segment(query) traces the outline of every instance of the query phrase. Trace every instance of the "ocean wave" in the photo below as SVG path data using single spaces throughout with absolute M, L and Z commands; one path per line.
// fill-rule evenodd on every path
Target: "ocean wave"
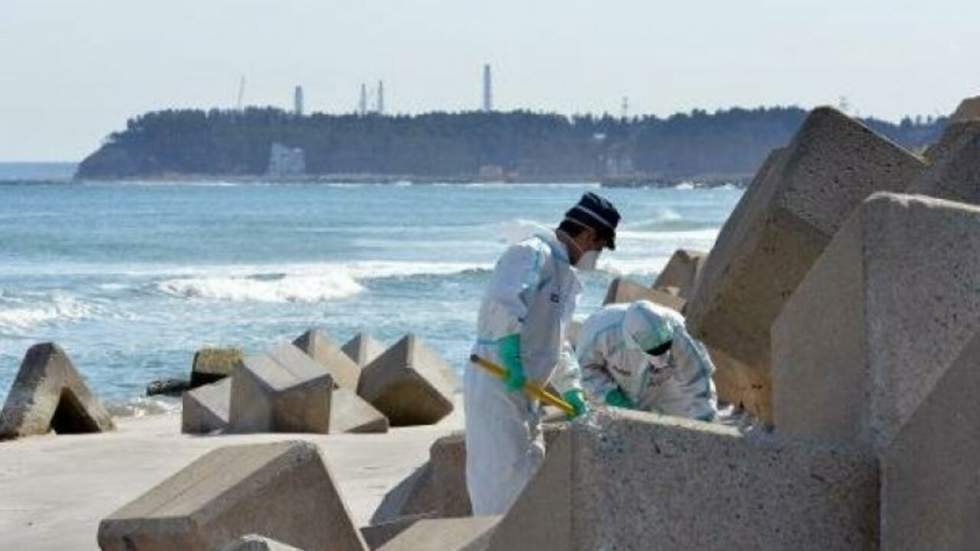
M 147 415 L 164 414 L 171 414 L 180 412 L 181 408 L 181 404 L 180 399 L 161 396 L 147 397 L 140 396 L 123 401 L 110 401 L 105 405 L 110 414 L 115 417 L 142 417 Z
M 71 296 L 61 293 L 53 293 L 30 297 L 30 296 L 15 298 L 4 295 L 4 300 L 0 304 L 0 334 L 20 333 L 39 326 L 65 321 L 69 322 L 83 320 L 96 315 L 97 307 L 92 304 L 81 301 Z
M 662 271 L 669 259 L 669 256 L 652 256 L 641 259 L 637 258 L 625 259 L 600 257 L 597 269 L 615 276 L 641 276 L 654 275 L 658 274 Z
M 299 264 L 279 266 L 226 267 L 217 269 L 217 273 L 190 275 L 169 278 L 157 283 L 156 288 L 164 293 L 181 298 L 235 301 L 316 303 L 345 298 L 361 293 L 364 289 L 362 281 L 375 279 L 426 276 L 442 276 L 471 273 L 490 269 L 490 264 L 446 262 L 361 261 L 348 263 Z
M 275 278 L 256 276 L 217 276 L 169 279 L 158 283 L 157 288 L 163 292 L 175 296 L 185 298 L 223 300 L 238 302 L 250 301 L 263 302 L 320 302 L 353 296 L 361 292 L 364 288 L 347 274 L 326 274 L 319 276 L 284 276 Z

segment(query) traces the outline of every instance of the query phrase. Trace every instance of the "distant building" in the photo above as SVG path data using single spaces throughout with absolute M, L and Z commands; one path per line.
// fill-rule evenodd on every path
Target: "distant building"
M 304 112 L 304 103 L 303 90 L 302 86 L 296 86 L 294 92 L 294 111 L 297 116 L 302 116 Z
M 483 105 L 482 110 L 485 112 L 489 112 L 493 111 L 492 86 L 491 68 L 489 64 L 485 64 L 483 71 Z
M 377 88 L 377 96 L 376 111 L 379 115 L 384 113 L 384 90 L 383 81 L 379 80 Z
M 267 171 L 267 175 L 274 176 L 283 176 L 300 175 L 305 174 L 305 154 L 302 148 L 293 148 L 279 143 L 273 142 L 271 146 L 268 166 Z
M 505 172 L 502 166 L 496 165 L 482 165 L 479 169 L 479 174 L 478 172 L 479 179 L 486 181 L 500 181 L 505 179 Z

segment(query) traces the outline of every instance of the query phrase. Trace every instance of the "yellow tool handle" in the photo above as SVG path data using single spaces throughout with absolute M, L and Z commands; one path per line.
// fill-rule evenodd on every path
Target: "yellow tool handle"
M 523 389 L 525 392 L 542 402 L 559 408 L 568 415 L 574 415 L 575 411 L 573 407 L 567 402 L 561 398 L 556 396 L 539 385 L 530 381 L 526 381 Z M 498 365 L 475 354 L 470 356 L 471 362 L 482 367 L 499 378 L 504 379 L 507 374 L 506 369 Z

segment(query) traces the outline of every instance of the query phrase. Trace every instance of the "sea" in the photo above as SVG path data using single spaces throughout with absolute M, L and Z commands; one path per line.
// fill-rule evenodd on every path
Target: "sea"
M 34 343 L 52 340 L 63 346 L 92 389 L 118 414 L 138 415 L 177 408 L 177 400 L 144 397 L 146 384 L 158 379 L 188 377 L 195 350 L 207 346 L 234 346 L 254 354 L 314 327 L 322 329 L 340 343 L 363 331 L 390 345 L 408 332 L 419 336 L 457 370 L 463 369 L 474 335 L 478 304 L 497 257 L 511 244 L 542 227 L 554 227 L 583 192 L 594 191 L 610 199 L 623 214 L 616 251 L 602 254 L 598 271 L 581 275 L 586 288 L 576 315 L 581 319 L 598 308 L 612 279 L 622 275 L 650 284 L 677 247 L 709 250 L 742 192 L 731 186 L 702 190 L 686 184 L 667 189 L 608 189 L 586 184 L 446 184 L 438 183 L 360 184 L 188 182 L 73 183 L 62 177 L 18 177 L 8 173 L 0 184 L 0 398 L 6 395 L 26 350 Z

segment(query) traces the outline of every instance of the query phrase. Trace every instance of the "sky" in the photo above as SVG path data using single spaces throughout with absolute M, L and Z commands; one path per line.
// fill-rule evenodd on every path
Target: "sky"
M 966 96 L 980 95 L 980 1 L 846 0 L 687 0 L 680 2 L 605 0 L 142 0 L 0 0 L 0 161 L 79 161 L 134 115 L 163 108 L 230 108 L 236 106 L 240 77 L 245 76 L 245 104 L 291 107 L 294 86 L 303 85 L 307 111 L 342 113 L 355 109 L 361 84 L 384 80 L 386 111 L 401 113 L 468 110 L 480 107 L 482 64 L 492 64 L 496 108 L 571 113 L 620 113 L 623 96 L 629 98 L 629 114 L 665 116 L 694 109 L 795 105 L 807 108 L 848 99 L 853 114 L 896 120 L 907 114 L 946 115 Z

